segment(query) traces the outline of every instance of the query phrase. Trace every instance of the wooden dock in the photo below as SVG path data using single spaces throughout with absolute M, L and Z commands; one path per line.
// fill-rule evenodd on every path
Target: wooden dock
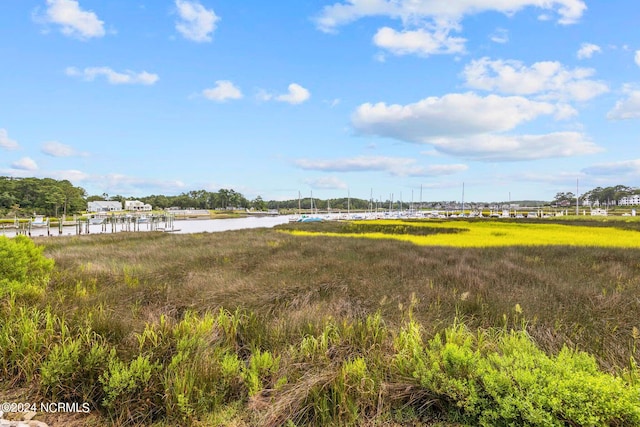
M 114 214 L 101 217 L 77 217 L 72 220 L 65 221 L 61 218 L 48 218 L 38 222 L 32 219 L 22 220 L 17 219 L 11 223 L 0 223 L 0 235 L 10 236 L 25 235 L 30 237 L 60 235 L 78 235 L 96 233 L 134 232 L 145 231 L 163 231 L 168 232 L 175 231 L 174 226 L 175 216 L 171 214 L 139 215 L 120 214 Z

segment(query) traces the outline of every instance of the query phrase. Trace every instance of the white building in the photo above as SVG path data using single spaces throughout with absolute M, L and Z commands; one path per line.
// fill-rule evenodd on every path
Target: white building
M 618 205 L 623 206 L 631 206 L 640 205 L 640 194 L 636 194 L 636 195 L 625 196 L 618 201 Z
M 102 212 L 113 212 L 122 211 L 122 204 L 118 201 L 93 201 L 88 203 L 87 212 L 93 212 L 97 213 Z
M 143 202 L 136 200 L 132 200 L 134 201 L 125 201 L 124 209 L 127 211 L 151 211 L 153 207 L 149 204 L 144 204 Z

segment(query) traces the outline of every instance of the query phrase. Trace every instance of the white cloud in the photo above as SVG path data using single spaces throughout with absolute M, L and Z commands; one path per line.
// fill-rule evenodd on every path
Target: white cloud
M 635 53 L 634 60 L 636 64 L 636 65 L 640 66 L 640 50 L 637 50 Z
M 628 87 L 624 89 L 627 96 L 625 99 L 619 100 L 611 111 L 608 111 L 607 118 L 611 120 L 615 120 L 636 119 L 640 118 L 640 90 L 634 90 Z
M 82 183 L 91 181 L 91 177 L 90 175 L 78 170 L 59 170 L 57 171 L 52 171 L 47 173 L 47 177 L 50 177 L 59 180 L 67 180 L 77 185 Z
M 482 134 L 464 138 L 437 138 L 432 141 L 433 146 L 438 150 L 444 153 L 465 158 L 483 161 L 509 161 L 530 160 L 554 158 L 593 154 L 603 150 L 579 132 L 556 132 L 542 135 L 516 135 Z
M 378 16 L 401 20 L 402 30 L 397 30 L 386 26 L 379 29 L 374 37 L 374 43 L 378 46 L 389 50 L 397 55 L 414 54 L 425 56 L 436 54 L 455 54 L 465 52 L 465 39 L 449 36 L 452 30 L 461 31 L 461 22 L 467 16 L 490 11 L 511 15 L 527 7 L 534 7 L 556 13 L 560 24 L 573 24 L 579 20 L 586 9 L 584 0 L 407 0 L 344 0 L 324 7 L 315 20 L 317 27 L 322 31 L 331 33 L 336 32 L 337 28 L 363 18 Z M 505 43 L 508 39 L 507 33 L 500 30 L 491 37 L 494 42 Z
M 582 172 L 592 175 L 640 175 L 640 159 L 633 159 L 635 160 L 630 160 L 597 164 L 583 169 Z
M 9 138 L 7 130 L 3 128 L 0 128 L 0 148 L 8 150 L 14 150 L 19 148 L 19 144 L 14 140 L 10 138 Z
M 11 164 L 11 167 L 15 169 L 29 171 L 33 171 L 38 170 L 38 166 L 36 162 L 32 159 L 28 157 L 24 157 L 16 161 Z
M 597 153 L 601 149 L 579 132 L 560 132 L 538 135 L 511 135 L 506 133 L 527 122 L 544 115 L 572 115 L 572 108 L 563 104 L 556 105 L 544 102 L 533 101 L 519 96 L 502 97 L 497 95 L 479 96 L 473 93 L 465 93 L 426 98 L 416 103 L 406 105 L 362 104 L 352 116 L 352 125 L 358 133 L 393 138 L 402 141 L 429 144 L 439 152 L 464 158 L 486 161 L 510 161 L 572 156 Z
M 465 49 L 464 44 L 466 39 L 457 37 L 450 37 L 448 28 L 441 28 L 430 31 L 426 29 L 409 30 L 397 31 L 388 27 L 383 27 L 378 30 L 373 39 L 375 45 L 388 50 L 397 55 L 416 54 L 420 56 L 427 56 L 435 54 L 444 54 L 463 53 Z
M 80 155 L 84 154 L 79 153 L 72 147 L 68 145 L 55 141 L 49 141 L 51 142 L 46 142 L 42 145 L 41 150 L 43 153 L 53 157 L 71 157 Z
M 549 103 L 532 101 L 520 96 L 503 97 L 496 95 L 489 95 L 485 97 L 470 92 L 458 94 L 448 94 L 442 97 L 430 97 L 415 103 L 404 105 L 379 103 L 375 104 L 366 103 L 359 106 L 352 117 L 352 125 L 360 133 L 394 138 L 410 142 L 429 143 L 434 137 L 472 135 L 477 133 L 500 132 L 508 131 L 523 123 L 544 115 L 554 114 L 557 110 L 555 106 Z
M 180 21 L 176 23 L 176 30 L 186 39 L 197 42 L 209 42 L 213 40 L 211 34 L 215 31 L 217 22 L 222 18 L 217 16 L 213 10 L 209 10 L 196 1 L 180 0 L 176 0 L 175 4 L 177 8 Z
M 99 189 L 99 193 L 136 195 L 137 194 L 168 194 L 181 192 L 186 188 L 186 184 L 179 180 L 161 180 L 150 178 L 113 173 L 102 175 L 91 175 L 78 171 L 71 170 L 69 171 L 60 171 L 51 173 L 52 176 L 62 180 L 65 175 L 72 182 L 81 182 L 87 186 L 92 186 Z
M 185 185 L 182 181 L 176 180 L 160 180 L 148 178 L 131 176 L 117 173 L 112 173 L 101 176 L 92 176 L 91 180 L 97 184 L 103 186 L 108 193 L 131 194 L 138 193 L 142 190 L 149 189 L 154 189 L 154 191 L 160 191 L 164 190 L 170 192 L 184 189 Z
M 378 156 L 359 156 L 357 157 L 336 159 L 330 160 L 306 159 L 299 159 L 293 162 L 295 165 L 304 170 L 313 170 L 329 172 L 355 172 L 378 171 L 386 172 L 394 176 L 431 176 L 452 174 L 466 170 L 467 166 L 462 164 L 442 165 L 434 165 L 422 166 L 416 165 L 416 160 L 411 158 L 405 158 Z
M 97 16 L 94 12 L 81 10 L 78 0 L 47 0 L 47 9 L 44 17 L 39 18 L 46 22 L 60 25 L 62 27 L 61 32 L 65 35 L 82 39 L 87 39 L 95 37 L 102 37 L 105 35 L 104 24 Z
M 557 120 L 567 120 L 578 115 L 578 111 L 570 105 L 562 103 L 555 104 L 556 110 L 554 117 Z
M 214 88 L 205 89 L 202 93 L 207 99 L 219 102 L 223 102 L 229 99 L 241 99 L 243 95 L 239 88 L 236 87 L 231 81 L 225 80 L 218 80 Z
M 509 40 L 509 35 L 508 30 L 501 28 L 499 28 L 494 31 L 494 33 L 490 36 L 490 40 L 496 43 L 503 44 L 507 43 Z
M 305 88 L 296 83 L 291 83 L 288 87 L 288 93 L 277 96 L 274 98 L 278 101 L 285 102 L 292 104 L 299 104 L 304 102 L 310 98 L 310 92 Z
M 348 188 L 348 185 L 339 179 L 331 176 L 332 177 L 322 177 L 315 179 L 309 179 L 305 181 L 310 186 L 315 189 L 322 189 L 343 190 Z
M 259 101 L 263 102 L 270 101 L 272 98 L 273 100 L 273 94 L 270 93 L 263 89 L 261 89 L 257 92 L 256 97 L 256 99 Z
M 527 95 L 535 95 L 542 99 L 585 101 L 604 93 L 608 92 L 608 86 L 601 82 L 589 79 L 595 72 L 593 69 L 583 68 L 567 69 L 561 63 L 554 61 L 537 62 L 528 67 L 519 61 L 511 60 L 495 60 L 485 57 L 473 61 L 466 66 L 462 74 L 468 87 L 489 91 L 497 91 L 504 94 Z
M 436 54 L 457 54 L 465 51 L 465 38 L 449 36 L 451 30 L 461 31 L 460 23 L 465 16 L 491 11 L 512 15 L 526 7 L 534 7 L 557 13 L 559 23 L 564 25 L 576 23 L 587 8 L 583 0 L 427 0 L 344 0 L 330 5 L 325 6 L 315 20 L 317 27 L 322 31 L 332 33 L 339 27 L 366 17 L 381 16 L 401 20 L 403 29 L 397 30 L 387 27 L 380 28 L 374 36 L 374 43 L 378 46 L 389 50 L 396 55 L 414 54 L 425 56 Z M 491 38 L 494 42 L 501 43 L 508 41 L 508 33 L 500 31 L 494 34 Z
M 108 67 L 91 67 L 80 70 L 74 67 L 68 67 L 65 71 L 66 75 L 73 77 L 80 77 L 87 81 L 93 81 L 99 76 L 104 76 L 110 84 L 118 85 L 119 84 L 132 84 L 153 85 L 159 80 L 159 76 L 145 71 L 140 72 L 136 72 L 128 70 L 124 72 L 117 72 Z
M 425 174 L 422 176 L 434 176 L 449 175 L 465 171 L 468 169 L 468 166 L 464 164 L 440 164 L 438 165 L 429 165 L 424 168 Z
M 594 53 L 601 53 L 602 49 L 597 45 L 589 43 L 583 43 L 577 53 L 577 58 L 580 59 L 587 59 L 592 57 Z
M 150 178 L 134 176 L 116 173 L 104 174 L 88 174 L 79 170 L 59 170 L 57 171 L 47 171 L 46 176 L 61 180 L 66 179 L 77 185 L 81 185 L 97 194 L 105 192 L 109 194 L 121 194 L 130 195 L 156 193 L 169 194 L 183 191 L 186 186 L 182 181 L 176 180 L 159 180 Z
M 419 22 L 425 19 L 445 19 L 451 21 L 459 21 L 463 16 L 490 11 L 494 11 L 509 15 L 513 14 L 526 7 L 536 7 L 549 11 L 555 11 L 559 16 L 558 23 L 563 24 L 572 24 L 578 21 L 587 7 L 582 0 L 451 0 L 447 1 L 437 0 L 346 0 L 332 5 L 325 6 L 316 21 L 319 28 L 324 31 L 335 31 L 335 28 L 368 16 L 385 16 L 402 19 L 403 22 Z

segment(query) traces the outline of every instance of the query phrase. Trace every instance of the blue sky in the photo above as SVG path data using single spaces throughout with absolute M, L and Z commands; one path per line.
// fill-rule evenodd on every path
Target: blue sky
M 212 0 L 1 0 L 0 13 L 0 176 L 64 178 L 94 194 L 137 196 L 232 188 L 249 198 L 290 199 L 313 192 L 314 197 L 360 197 L 418 199 L 422 187 L 423 200 L 460 200 L 463 182 L 466 200 L 491 201 L 530 199 L 551 200 L 557 192 L 582 190 L 611 185 L 640 186 L 640 34 L 637 30 L 640 3 L 628 0 L 595 1 L 583 0 L 297 0 L 279 2 Z

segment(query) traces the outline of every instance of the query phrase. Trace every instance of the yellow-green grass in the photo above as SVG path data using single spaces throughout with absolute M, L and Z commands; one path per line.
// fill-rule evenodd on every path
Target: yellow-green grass
M 522 246 L 542 246 L 555 245 L 635 248 L 640 247 L 640 231 L 609 227 L 596 227 L 550 223 L 540 223 L 489 221 L 456 221 L 446 222 L 424 221 L 382 220 L 366 221 L 370 226 L 383 225 L 387 226 L 400 225 L 409 225 L 413 227 L 427 227 L 437 229 L 459 229 L 458 233 L 438 233 L 426 235 L 402 234 L 392 234 L 377 232 L 353 233 L 317 232 L 302 230 L 290 230 L 289 233 L 300 236 L 323 235 L 330 236 L 351 237 L 375 239 L 391 239 L 410 242 L 418 245 L 429 246 L 473 247 Z

